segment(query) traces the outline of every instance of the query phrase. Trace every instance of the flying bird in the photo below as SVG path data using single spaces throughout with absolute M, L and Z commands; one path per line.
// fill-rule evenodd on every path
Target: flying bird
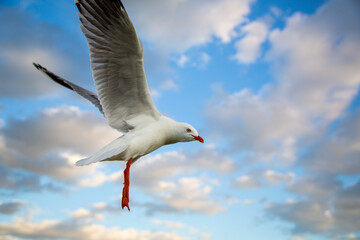
M 121 132 L 121 136 L 99 150 L 89 157 L 76 162 L 77 167 L 103 161 L 127 161 L 124 173 L 124 185 L 122 195 L 122 208 L 127 207 L 130 212 L 129 202 L 130 166 L 139 158 L 152 152 L 162 146 L 179 142 L 188 142 L 196 140 L 203 143 L 204 141 L 195 128 L 189 124 L 178 122 L 160 113 L 155 106 L 150 94 L 143 66 L 143 46 L 127 13 L 121 0 L 74 0 L 79 11 L 78 16 L 81 22 L 80 27 L 88 43 L 90 53 L 91 67 L 97 94 L 83 88 L 54 74 L 38 64 L 34 63 L 35 67 L 59 84 L 77 93 L 94 104 L 105 117 L 109 126 Z

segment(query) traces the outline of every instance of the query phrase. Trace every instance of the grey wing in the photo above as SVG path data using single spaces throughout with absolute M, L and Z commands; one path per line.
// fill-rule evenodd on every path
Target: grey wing
M 80 95 L 81 96 L 88 100 L 96 106 L 103 115 L 104 113 L 102 107 L 98 98 L 96 94 L 79 86 L 60 77 L 43 67 L 39 64 L 33 63 L 34 66 L 40 71 L 57 83 L 69 89 L 74 91 Z
M 108 123 L 112 127 L 119 130 L 126 131 L 159 118 L 160 114 L 153 103 L 147 83 L 143 65 L 143 51 L 141 42 L 137 35 L 132 23 L 120 0 L 74 0 L 79 10 L 79 18 L 82 23 L 80 26 L 87 40 L 90 52 L 91 67 L 95 84 L 101 105 Z

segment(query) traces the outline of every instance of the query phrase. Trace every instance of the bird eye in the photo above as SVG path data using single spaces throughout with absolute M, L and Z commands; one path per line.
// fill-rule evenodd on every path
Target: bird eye
M 191 132 L 191 129 L 189 128 L 186 129 L 187 132 Z

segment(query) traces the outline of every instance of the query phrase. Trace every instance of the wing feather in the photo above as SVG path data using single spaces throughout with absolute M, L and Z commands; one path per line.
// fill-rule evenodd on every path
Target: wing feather
M 106 118 L 109 125 L 116 129 L 126 131 L 151 121 L 155 121 L 161 115 L 156 108 L 150 94 L 145 75 L 143 64 L 143 51 L 141 42 L 137 35 L 134 27 L 123 5 L 120 0 L 79 0 L 75 1 L 79 11 L 78 15 L 81 22 L 81 28 L 88 42 L 90 53 L 91 66 L 96 89 Z M 136 122 L 136 126 L 131 124 Z
M 96 94 L 75 84 L 60 77 L 45 68 L 39 64 L 33 63 L 34 66 L 40 71 L 57 83 L 69 89 L 74 91 L 81 96 L 88 100 L 97 107 L 102 114 L 104 114 L 102 107 L 98 98 Z

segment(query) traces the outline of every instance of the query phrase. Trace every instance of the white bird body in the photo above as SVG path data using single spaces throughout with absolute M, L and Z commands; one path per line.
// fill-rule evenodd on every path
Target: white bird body
M 145 124 L 136 128 L 121 136 L 102 148 L 97 152 L 88 158 L 81 160 L 76 163 L 77 166 L 81 166 L 86 165 L 100 161 L 126 161 L 133 157 L 133 163 L 139 158 L 152 152 L 164 145 L 172 144 L 178 142 L 187 141 L 187 138 L 182 138 L 183 134 L 178 134 L 177 127 L 182 130 L 184 128 L 180 127 L 185 123 L 179 123 L 168 117 L 162 115 L 158 120 L 150 122 L 149 124 Z M 194 134 L 197 134 L 196 130 L 192 130 Z
M 123 132 L 121 136 L 102 148 L 89 157 L 78 161 L 75 165 L 80 166 L 102 161 L 128 161 L 124 174 L 125 181 L 124 185 L 122 205 L 128 207 L 129 168 L 131 164 L 142 156 L 146 155 L 164 145 L 180 142 L 197 141 L 204 142 L 192 125 L 177 122 L 161 114 L 156 108 L 151 97 L 146 80 L 143 64 L 143 47 L 132 23 L 120 0 L 74 0 L 79 11 L 78 15 L 81 22 L 80 27 L 84 34 L 88 43 L 90 54 L 91 66 L 97 94 L 87 90 L 58 76 L 39 65 L 34 63 L 35 67 L 56 82 L 76 92 L 94 104 L 105 117 L 110 127 Z

